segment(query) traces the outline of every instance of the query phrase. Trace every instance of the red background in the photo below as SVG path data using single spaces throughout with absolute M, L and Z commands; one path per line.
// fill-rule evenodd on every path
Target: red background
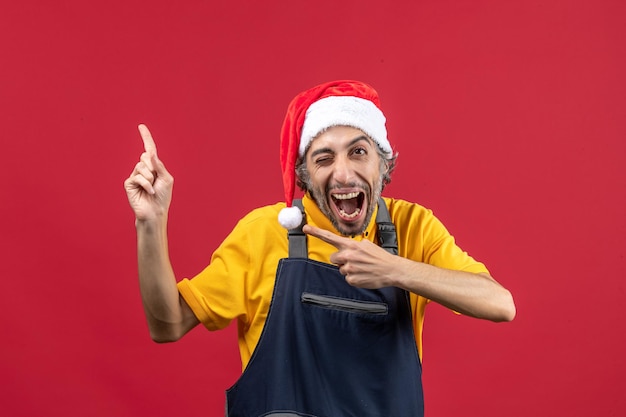
M 417 201 L 433 209 L 465 249 L 488 265 L 493 273 L 515 296 L 519 314 L 512 324 L 495 324 L 459 317 L 436 305 L 428 307 L 425 331 L 424 376 L 427 416 L 625 416 L 624 370 L 625 189 L 626 8 L 622 1 L 516 0 L 367 2 L 294 0 L 270 2 L 211 1 L 42 1 L 24 0 L 0 5 L 0 161 L 1 305 L 0 408 L 6 416 L 218 416 L 223 414 L 223 391 L 236 380 L 240 369 L 234 328 L 213 335 L 199 327 L 178 343 L 158 346 L 149 340 L 138 292 L 133 219 L 122 186 L 143 148 L 135 126 L 143 121 L 151 128 L 163 159 L 176 179 L 170 222 L 171 257 L 179 278 L 196 274 L 225 235 L 250 208 L 283 200 L 278 159 L 278 134 L 287 103 L 299 90 L 335 78 L 358 78 L 373 84 L 381 95 L 391 139 L 400 154 L 398 169 L 386 195 Z

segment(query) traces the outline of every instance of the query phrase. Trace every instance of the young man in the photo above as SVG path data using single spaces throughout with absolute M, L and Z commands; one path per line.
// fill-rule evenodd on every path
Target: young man
M 159 342 L 176 341 L 200 322 L 211 331 L 224 328 L 234 319 L 238 320 L 240 350 L 244 372 L 238 382 L 227 392 L 227 416 L 423 416 L 420 352 L 425 305 L 432 300 L 465 315 L 496 321 L 512 321 L 516 311 L 511 294 L 491 277 L 484 265 L 461 250 L 432 212 L 414 203 L 380 197 L 397 159 L 387 138 L 385 122 L 377 93 L 368 85 L 357 81 L 332 81 L 302 92 L 290 103 L 281 134 L 281 159 L 286 202 L 253 210 L 241 220 L 212 256 L 209 266 L 194 278 L 177 281 L 168 258 L 166 229 L 173 179 L 157 155 L 155 143 L 145 125 L 138 126 L 146 148 L 125 186 L 136 219 L 140 287 L 152 339 Z M 296 184 L 306 191 L 301 203 L 293 200 Z

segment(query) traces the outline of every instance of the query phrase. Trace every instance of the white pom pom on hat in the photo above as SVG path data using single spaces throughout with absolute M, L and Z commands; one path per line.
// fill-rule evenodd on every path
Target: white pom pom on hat
M 349 80 L 337 80 L 318 85 L 297 95 L 290 103 L 281 131 L 280 157 L 286 206 L 279 214 L 278 219 L 283 228 L 292 229 L 299 226 L 302 221 L 302 214 L 299 208 L 292 206 L 296 185 L 295 165 L 299 156 L 303 156 L 309 144 L 320 133 L 331 126 L 350 126 L 361 130 L 373 140 L 385 152 L 391 155 L 392 149 L 387 138 L 386 119 L 380 108 L 380 102 L 377 92 L 370 86 L 362 82 Z
M 287 229 L 293 229 L 297 227 L 302 223 L 303 217 L 301 210 L 298 207 L 292 206 L 283 208 L 279 213 L 278 220 L 281 225 Z

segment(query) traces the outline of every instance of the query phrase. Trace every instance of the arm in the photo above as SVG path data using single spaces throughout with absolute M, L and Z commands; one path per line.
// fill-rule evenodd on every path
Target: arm
M 370 241 L 355 241 L 339 236 L 327 231 L 307 225 L 303 228 L 304 232 L 321 239 L 337 247 L 340 250 L 331 256 L 331 262 L 337 264 L 349 284 L 364 288 L 379 288 L 387 286 L 395 286 L 420 295 L 465 315 L 495 321 L 511 321 L 515 315 L 515 306 L 510 292 L 503 287 L 487 274 L 479 274 L 450 270 L 392 255 Z
M 469 316 L 498 322 L 505 321 L 511 321 L 515 317 L 516 311 L 511 293 L 497 282 L 487 273 L 479 274 L 446 269 L 423 263 L 401 258 L 389 264 L 386 275 L 381 276 L 382 281 L 420 295 L 434 301 L 462 314 Z
M 139 130 L 143 140 L 145 151 L 129 177 L 124 184 L 128 199 L 136 217 L 139 283 L 144 309 L 152 339 L 158 342 L 176 341 L 198 324 L 198 320 L 180 295 L 176 286 L 176 279 L 169 259 L 167 237 L 167 220 L 173 185 L 173 178 L 165 168 L 164 164 L 157 157 L 155 144 L 146 126 L 140 125 Z

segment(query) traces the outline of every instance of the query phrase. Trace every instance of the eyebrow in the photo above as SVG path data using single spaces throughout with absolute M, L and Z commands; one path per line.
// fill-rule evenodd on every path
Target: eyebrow
M 362 135 L 355 138 L 348 143 L 347 148 L 351 147 L 357 143 L 361 141 L 368 141 L 368 143 L 371 139 L 365 135 Z M 314 157 L 320 154 L 329 153 L 334 153 L 334 152 L 331 148 L 325 147 L 326 148 L 321 148 L 316 150 L 311 153 L 311 157 Z

